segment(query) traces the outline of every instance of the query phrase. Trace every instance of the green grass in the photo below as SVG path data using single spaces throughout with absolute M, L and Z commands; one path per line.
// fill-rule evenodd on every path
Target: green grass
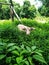
M 49 21 L 49 17 L 42 16 L 38 16 L 34 19 L 39 23 L 48 23 Z

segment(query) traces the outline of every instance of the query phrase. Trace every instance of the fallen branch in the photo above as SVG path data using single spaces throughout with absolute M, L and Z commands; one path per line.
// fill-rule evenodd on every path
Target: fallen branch
M 20 22 L 21 22 L 21 20 L 19 16 L 17 14 L 14 8 L 11 6 L 12 9 L 15 15 Z

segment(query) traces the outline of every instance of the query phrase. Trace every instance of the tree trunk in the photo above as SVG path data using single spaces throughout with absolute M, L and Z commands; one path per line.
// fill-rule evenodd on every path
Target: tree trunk
M 12 0 L 9 0 L 10 4 L 11 2 L 10 8 L 10 15 L 13 22 L 14 20 L 14 13 L 12 8 L 11 7 L 14 7 Z

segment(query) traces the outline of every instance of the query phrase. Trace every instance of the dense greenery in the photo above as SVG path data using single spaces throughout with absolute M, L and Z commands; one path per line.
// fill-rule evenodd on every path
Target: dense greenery
M 16 43 L 1 43 L 0 41 L 0 65 L 4 65 L 2 64 L 6 65 L 8 64 L 9 65 L 34 65 L 35 64 L 36 65 L 35 61 L 37 60 L 38 63 L 39 61 L 45 64 L 47 64 L 44 59 L 41 53 L 42 51 L 36 48 L 36 46 L 32 46 L 31 48 L 27 46 L 22 45 L 20 46 L 16 46 Z M 4 52 L 4 50 L 5 50 L 5 51 Z M 33 62 L 32 63 L 32 61 L 33 61 Z M 4 63 L 2 63 L 2 62 L 3 62 Z
M 0 4 L 0 19 L 9 19 L 10 17 L 10 9 L 8 5 L 4 5 Z M 0 0 L 0 2 L 7 3 L 7 1 L 5 0 Z
M 30 34 L 28 35 L 25 34 L 27 33 L 20 31 L 17 27 L 17 25 L 21 23 L 19 21 L 17 19 L 13 18 L 16 19 L 12 22 L 10 18 L 10 6 L 6 5 L 4 5 L 0 4 L 0 65 L 49 65 L 49 0 L 39 0 L 42 1 L 43 5 L 39 8 L 37 9 L 36 10 L 35 5 L 31 5 L 30 1 L 28 0 L 24 0 L 24 2 L 23 6 L 20 6 L 20 4 L 18 4 L 14 2 L 13 1 L 14 7 L 14 8 L 16 12 L 19 16 L 21 18 L 21 22 L 23 24 L 27 26 L 34 27 L 35 27 L 35 30 L 32 30 Z M 9 0 L 0 0 L 0 2 L 9 3 Z M 36 1 L 38 0 L 34 0 Z M 40 23 L 41 22 L 43 23 Z
M 15 9 L 17 14 L 22 18 L 32 18 L 36 17 L 37 12 L 35 6 L 33 4 L 32 6 L 29 0 L 24 0 L 24 2 L 23 6 L 20 6 L 20 4 L 18 4 L 14 2 L 13 1 L 14 7 Z M 47 16 L 48 18 L 49 14 L 49 0 L 38 0 L 40 1 L 43 3 L 41 7 L 39 9 L 38 7 L 38 12 L 43 16 Z M 10 6 L 5 5 L 1 5 L 0 3 L 0 19 L 9 19 L 10 17 Z M 9 1 L 10 0 L 5 1 L 7 0 L 2 1 L 4 0 L 0 0 L 0 2 L 4 2 L 8 3 Z M 37 1 L 37 0 L 36 0 L 36 1 Z
M 43 23 L 38 23 L 34 20 L 28 19 L 22 19 L 22 23 L 25 25 L 32 27 L 32 26 L 36 28 L 36 30 L 35 31 L 31 31 L 31 34 L 30 35 L 26 35 L 25 32 L 22 32 L 18 30 L 17 26 L 19 23 L 16 19 L 15 22 L 12 23 L 9 19 L 9 22 L 8 20 L 4 22 L 1 23 L 0 21 L 0 41 L 4 43 L 16 43 L 17 46 L 21 46 L 23 43 L 23 45 L 31 47 L 32 46 L 37 46 L 37 48 L 42 50 L 43 51 L 43 55 L 47 63 L 49 64 L 49 23 L 41 24 Z M 41 64 L 41 65 L 45 65 L 46 64 Z M 40 65 L 39 63 L 38 64 Z
M 39 8 L 39 11 L 42 16 L 47 16 L 48 18 L 49 14 L 48 11 L 49 13 L 49 0 L 39 0 L 42 1 L 43 4 L 42 7 Z
M 32 18 L 36 16 L 36 15 L 35 12 L 36 14 L 36 9 L 34 5 L 31 5 L 29 1 L 25 0 L 21 11 L 20 14 L 21 17 L 26 18 Z
M 18 4 L 14 2 L 13 2 L 16 13 L 22 18 L 32 18 L 36 17 L 36 10 L 35 6 L 30 4 L 30 1 L 25 0 L 23 6 L 21 6 Z M 10 17 L 10 6 L 6 5 L 4 5 L 0 4 L 0 19 L 9 19 Z M 0 2 L 2 2 L 4 1 L 1 0 Z M 8 3 L 6 0 L 4 2 L 5 2 Z

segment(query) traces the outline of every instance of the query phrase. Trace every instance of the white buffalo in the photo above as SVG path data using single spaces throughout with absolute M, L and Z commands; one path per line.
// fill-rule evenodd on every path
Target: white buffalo
M 36 29 L 33 27 L 29 27 L 22 24 L 18 24 L 18 28 L 21 32 L 22 31 L 26 32 L 27 35 L 29 35 L 31 31 L 32 30 Z

